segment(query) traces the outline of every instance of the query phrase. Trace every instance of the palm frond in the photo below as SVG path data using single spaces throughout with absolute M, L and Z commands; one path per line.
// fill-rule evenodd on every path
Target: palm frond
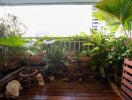
M 112 15 L 116 17 L 117 19 L 123 23 L 126 23 L 124 22 L 132 20 L 132 0 L 102 0 L 96 4 L 96 8 L 100 9 L 100 10 L 104 11 L 110 15 Z

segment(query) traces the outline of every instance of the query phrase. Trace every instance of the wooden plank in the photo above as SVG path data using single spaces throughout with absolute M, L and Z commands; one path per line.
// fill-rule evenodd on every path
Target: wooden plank
M 124 70 L 130 73 L 131 75 L 132 73 L 132 69 L 128 67 L 124 67 Z
M 130 60 L 127 59 L 129 58 L 125 58 L 124 61 L 124 63 L 130 66 L 132 66 L 132 61 Z
M 122 85 L 122 89 L 126 94 L 130 96 L 131 99 L 132 97 L 132 91 L 127 88 L 126 87 Z
M 128 88 L 132 90 L 132 84 L 126 80 L 124 79 L 122 79 L 122 83 L 128 87 Z
M 128 95 L 127 96 L 122 90 L 122 94 L 123 100 L 131 100 L 130 96 L 129 98 Z
M 115 92 L 115 91 L 110 88 L 112 87 L 106 86 L 105 86 L 99 83 L 98 81 L 91 79 L 86 81 L 81 84 L 75 81 L 69 82 L 65 82 L 61 80 L 57 80 L 51 83 L 44 84 L 46 85 L 42 87 L 37 86 L 39 87 L 32 88 L 27 90 L 23 90 L 21 93 L 19 98 L 17 99 L 20 100 L 40 100 L 44 99 L 44 97 L 48 96 L 48 97 L 52 96 L 56 96 L 60 97 L 61 96 L 65 97 L 69 97 L 72 99 L 67 98 L 63 99 L 64 98 L 52 99 L 47 98 L 49 99 L 47 100 L 108 100 L 110 97 L 110 100 L 122 100 Z M 73 97 L 78 97 L 76 98 L 71 98 Z M 82 99 L 85 98 L 87 99 Z
M 124 73 L 123 75 L 123 79 L 124 78 L 132 82 L 132 76 L 131 76 L 126 73 Z
M 122 94 L 121 88 L 120 90 L 113 82 L 111 82 L 109 83 L 111 87 L 120 97 L 121 98 L 123 99 Z
M 132 61 L 131 60 L 128 60 L 128 58 L 126 58 L 124 59 L 124 66 L 123 66 L 122 84 L 121 84 L 122 92 L 125 92 L 123 93 L 123 96 L 125 98 L 125 100 L 131 100 L 132 99 L 132 76 L 128 74 L 129 73 L 132 74 L 132 68 L 130 68 L 132 66 Z M 128 66 L 130 66 L 129 68 Z M 128 72 L 128 73 L 127 72 Z M 127 80 L 126 80 L 127 79 Z M 127 96 L 128 95 L 128 96 Z

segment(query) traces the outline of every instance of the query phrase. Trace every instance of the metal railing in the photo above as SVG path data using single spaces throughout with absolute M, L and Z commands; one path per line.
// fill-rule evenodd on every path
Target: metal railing
M 85 50 L 85 46 L 81 45 L 85 42 L 83 41 L 60 41 L 56 43 L 55 44 L 61 48 L 65 48 L 68 52 L 72 52 L 76 51 L 79 52 L 83 50 Z M 48 50 L 52 50 L 52 47 L 54 43 L 52 44 L 46 44 L 44 45 L 47 51 Z

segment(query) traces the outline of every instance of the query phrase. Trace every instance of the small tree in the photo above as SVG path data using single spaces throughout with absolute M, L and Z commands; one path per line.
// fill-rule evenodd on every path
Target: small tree
M 124 35 L 127 37 L 126 44 L 128 50 L 126 54 L 127 57 L 132 57 L 131 55 L 132 51 L 132 47 L 131 49 L 132 43 L 132 39 L 131 41 L 132 35 L 132 0 L 102 0 L 95 5 L 95 6 L 99 11 L 99 13 L 102 18 L 102 20 L 105 20 L 112 28 L 112 26 L 116 26 L 116 30 L 117 29 L 121 28 L 119 29 L 123 30 Z
M 1 18 L 0 21 L 0 38 L 1 36 L 0 41 L 0 49 L 1 61 L 0 61 L 2 66 L 4 67 L 4 62 L 5 58 L 4 60 L 5 54 L 6 56 L 8 52 L 6 51 L 8 51 L 12 52 L 12 56 L 14 51 L 17 47 L 20 47 L 25 44 L 25 40 L 20 36 L 26 31 L 23 29 L 27 28 L 20 22 L 19 22 L 17 17 L 13 15 L 8 14 L 7 18 Z

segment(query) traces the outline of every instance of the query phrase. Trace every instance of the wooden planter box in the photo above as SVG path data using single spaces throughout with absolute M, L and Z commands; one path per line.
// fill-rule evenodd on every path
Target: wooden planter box
M 132 60 L 130 60 L 127 58 L 124 59 L 123 71 L 122 78 L 121 87 L 123 96 L 125 99 L 126 100 L 132 100 Z

